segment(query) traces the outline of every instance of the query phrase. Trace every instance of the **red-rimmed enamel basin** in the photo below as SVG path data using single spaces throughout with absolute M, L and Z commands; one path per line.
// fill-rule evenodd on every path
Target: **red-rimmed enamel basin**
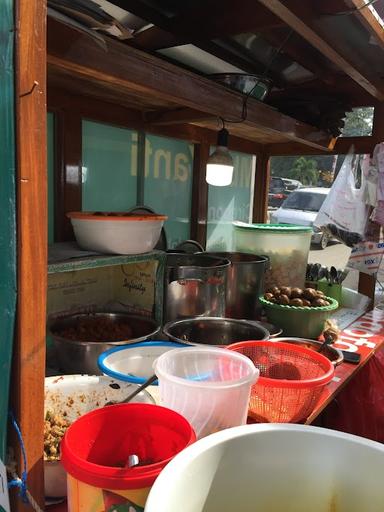
M 154 214 L 139 214 L 120 212 L 70 212 L 66 214 L 71 220 L 77 242 L 81 248 L 102 253 L 123 254 L 141 254 L 153 250 L 159 239 L 164 222 L 168 217 L 164 215 Z

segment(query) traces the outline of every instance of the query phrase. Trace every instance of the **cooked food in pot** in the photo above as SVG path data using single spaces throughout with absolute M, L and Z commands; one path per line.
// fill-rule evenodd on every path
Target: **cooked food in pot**
M 55 414 L 51 411 L 47 411 L 44 424 L 44 460 L 52 461 L 60 459 L 60 443 L 64 435 L 66 430 L 70 424 L 68 420 L 64 416 L 59 414 Z
M 60 337 L 71 340 L 88 342 L 93 341 L 99 341 L 110 342 L 124 340 L 130 340 L 133 336 L 133 332 L 131 327 L 128 323 L 121 321 L 117 321 L 111 318 L 95 316 L 90 316 L 88 317 L 80 318 L 76 324 L 71 326 L 67 326 L 61 329 L 57 329 L 53 331 L 53 334 Z

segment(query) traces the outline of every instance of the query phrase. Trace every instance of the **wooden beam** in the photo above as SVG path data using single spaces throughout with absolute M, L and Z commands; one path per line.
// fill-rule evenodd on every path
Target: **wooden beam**
M 362 136 L 360 137 L 338 137 L 334 146 L 334 147 L 326 151 L 319 151 L 314 148 L 312 148 L 295 143 L 269 144 L 271 145 L 264 145 L 265 151 L 274 156 L 286 156 L 326 154 L 347 154 L 353 146 L 355 153 L 362 154 L 370 153 L 374 147 L 375 143 L 371 136 Z
M 206 165 L 210 151 L 210 145 L 206 143 L 195 144 L 194 148 L 193 171 L 192 193 L 191 210 L 191 239 L 198 241 L 204 248 L 206 247 L 207 227 L 208 193 L 208 185 L 205 178 L 206 174 Z
M 217 142 L 217 131 L 190 124 L 164 125 L 158 125 L 143 121 L 143 112 L 133 111 L 124 107 L 104 101 L 98 99 L 71 94 L 63 90 L 50 88 L 48 91 L 48 104 L 49 110 L 56 112 L 60 120 L 60 113 L 64 114 L 67 112 L 71 115 L 76 113 L 83 118 L 136 130 L 143 130 L 151 134 L 167 137 L 184 140 L 194 143 L 199 143 L 206 142 L 214 146 Z M 255 154 L 260 151 L 262 146 L 256 142 L 231 135 L 228 142 L 228 149 L 250 154 Z M 63 165 L 60 159 L 57 165 L 58 170 Z M 80 155 L 80 148 L 77 153 Z M 60 140 L 57 145 L 60 146 Z
M 17 252 L 18 258 L 17 319 L 11 388 L 12 406 L 23 436 L 28 465 L 28 488 L 40 507 L 44 509 L 43 439 L 44 425 L 44 390 L 46 333 L 47 241 L 47 183 L 46 136 L 46 2 L 42 0 L 31 2 L 27 0 L 17 0 L 16 5 L 16 58 L 15 62 L 16 78 L 16 97 L 17 195 Z M 13 440 L 12 444 L 16 458 L 18 475 L 24 470 L 19 440 Z M 16 492 L 12 491 L 12 511 L 30 511 L 30 506 L 23 504 Z
M 144 121 L 149 124 L 156 126 L 177 124 L 181 124 L 200 121 L 208 120 L 217 117 L 212 115 L 192 109 L 188 108 L 180 108 L 178 109 L 162 111 L 153 111 L 144 113 Z
M 267 222 L 268 200 L 268 195 L 270 176 L 270 156 L 266 153 L 259 153 L 256 157 L 256 170 L 254 186 L 253 212 L 252 219 L 254 223 L 263 223 Z
M 309 5 L 301 1 L 297 3 L 293 2 L 284 2 L 281 0 L 257 0 L 263 5 L 280 18 L 296 32 L 299 34 L 339 68 L 366 90 L 374 97 L 380 100 L 384 100 L 384 90 L 378 88 L 375 83 L 362 74 L 354 63 L 350 62 L 333 47 L 323 36 L 318 33 L 311 20 L 312 13 Z
M 384 31 L 383 27 L 376 17 L 372 11 L 368 6 L 362 9 L 361 8 L 363 4 L 362 0 L 348 0 L 348 3 L 353 6 L 354 11 L 354 15 L 362 24 L 369 32 L 377 42 L 379 47 L 383 50 L 384 48 Z
M 49 53 L 47 59 L 50 68 L 73 74 L 74 79 L 77 77 L 97 83 L 110 91 L 115 89 L 117 98 L 122 88 L 133 93 L 138 91 L 151 97 L 156 97 L 173 103 L 177 106 L 182 106 L 202 111 L 215 116 L 238 120 L 242 118 L 244 96 L 198 75 L 191 73 L 169 63 L 116 41 L 106 41 L 107 52 L 87 37 L 76 33 L 56 22 L 51 22 L 48 34 Z M 256 127 L 267 133 L 280 136 L 322 149 L 328 145 L 330 137 L 319 130 L 282 114 L 265 104 L 250 98 L 247 107 L 247 118 L 242 125 L 251 130 Z

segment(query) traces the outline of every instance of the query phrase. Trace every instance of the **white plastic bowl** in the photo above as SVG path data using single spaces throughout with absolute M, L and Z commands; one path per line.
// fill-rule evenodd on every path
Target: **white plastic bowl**
M 302 425 L 260 424 L 235 427 L 206 437 L 182 451 L 166 466 L 153 485 L 146 503 L 145 512 L 267 512 L 382 512 L 384 508 L 384 489 L 382 476 L 384 472 L 384 445 L 348 434 L 321 428 Z
M 74 375 L 51 376 L 45 379 L 45 414 L 48 410 L 58 414 L 66 413 L 66 419 L 71 423 L 81 416 L 95 409 L 102 407 L 110 400 L 123 400 L 138 386 L 134 384 L 118 382 L 111 378 L 104 376 Z M 45 488 L 45 496 L 53 498 L 65 497 L 67 493 L 66 482 L 66 473 L 60 461 L 45 461 L 44 466 Z M 142 391 L 131 401 L 142 403 L 156 403 L 148 392 Z
M 97 361 L 99 369 L 106 375 L 120 381 L 142 385 L 154 372 L 153 366 L 154 362 L 160 355 L 173 349 L 185 347 L 188 348 L 190 345 L 175 342 L 163 341 L 150 341 L 146 342 L 135 343 L 110 349 L 99 356 Z
M 80 212 L 70 212 L 66 214 L 71 220 L 77 243 L 83 249 L 104 253 L 123 254 L 140 254 L 153 250 L 160 237 L 161 231 L 163 224 L 167 217 L 163 215 L 151 214 L 128 214 L 108 212 L 104 213 Z

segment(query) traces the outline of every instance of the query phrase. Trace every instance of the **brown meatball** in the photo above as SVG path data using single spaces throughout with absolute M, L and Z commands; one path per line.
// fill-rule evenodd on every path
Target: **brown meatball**
M 317 297 L 317 292 L 315 289 L 311 288 L 305 288 L 303 292 L 303 294 L 304 298 L 310 301 L 311 301 Z
M 275 296 L 271 293 L 268 292 L 264 294 L 264 299 L 265 299 L 269 301 Z
M 289 305 L 289 303 L 290 301 L 288 296 L 283 294 L 282 293 L 277 299 L 278 304 L 283 305 Z
M 305 299 L 302 299 L 303 307 L 311 307 L 311 302 Z
M 323 307 L 327 305 L 326 301 L 322 299 L 318 298 L 312 301 L 312 307 Z
M 291 296 L 291 287 L 281 287 L 280 289 L 280 293 L 283 295 L 286 295 L 289 299 Z
M 296 287 L 291 289 L 291 298 L 301 298 L 303 294 L 303 290 L 300 288 Z
M 299 298 L 293 298 L 292 300 L 291 298 L 289 305 L 292 306 L 299 307 L 303 307 L 303 300 Z

